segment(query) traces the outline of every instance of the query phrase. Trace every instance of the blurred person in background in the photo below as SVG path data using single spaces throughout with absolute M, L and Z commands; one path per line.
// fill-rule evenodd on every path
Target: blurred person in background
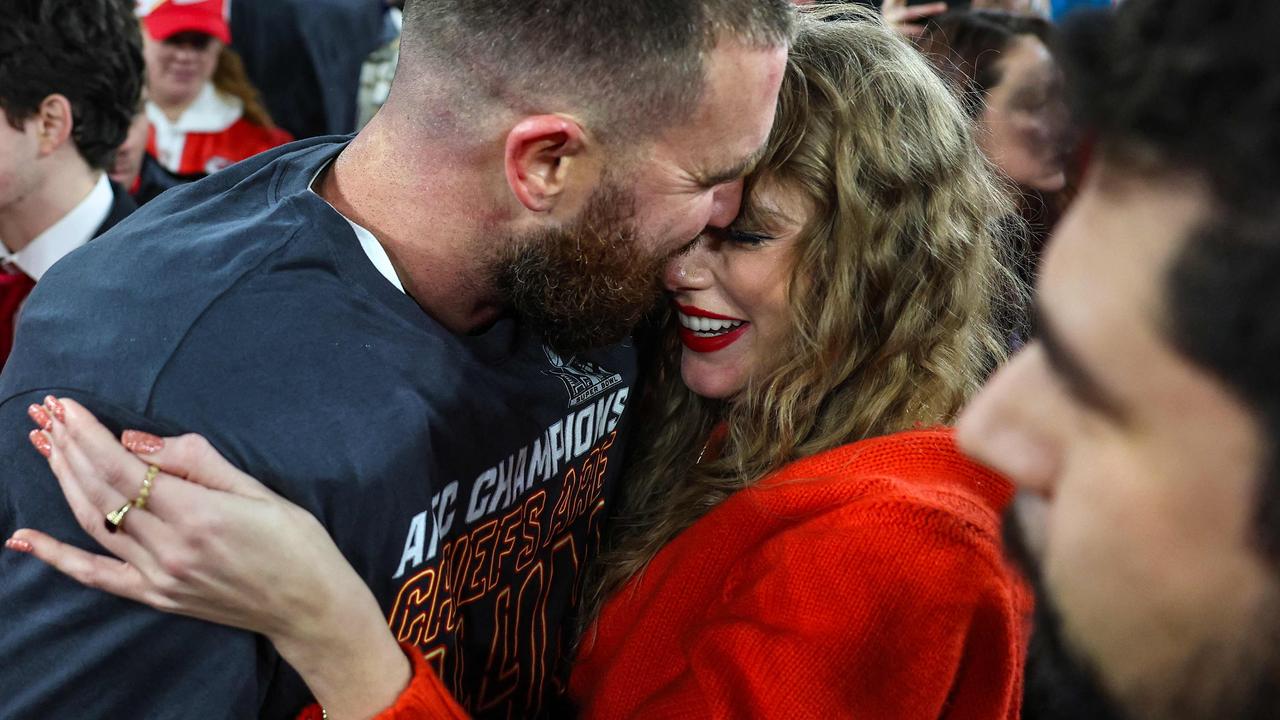
M 998 259 L 1000 224 L 1009 203 L 973 140 L 968 117 L 923 57 L 868 11 L 832 8 L 801 16 L 766 153 L 748 181 L 742 213 L 728 228 L 711 229 L 667 265 L 664 279 L 671 303 L 648 369 L 650 391 L 616 534 L 587 584 L 582 621 L 596 621 L 583 637 L 567 690 L 585 717 L 829 717 L 1016 720 L 1028 608 L 1022 586 L 1002 561 L 997 524 L 1013 488 L 959 455 L 946 428 L 1004 348 L 992 301 L 1012 279 Z M 93 558 L 26 530 L 18 541 L 81 579 L 75 568 L 100 567 L 97 586 L 172 611 L 253 629 L 289 646 L 291 632 L 376 645 L 389 634 L 376 609 L 365 619 L 322 613 L 302 618 L 285 595 L 300 592 L 327 608 L 369 593 L 318 525 L 281 524 L 249 511 L 256 506 L 299 517 L 299 511 L 191 438 L 149 439 L 152 461 L 204 486 L 157 474 L 155 498 L 188 496 L 192 510 L 220 508 L 220 551 L 200 552 L 177 576 L 222 579 L 212 585 L 166 578 L 155 585 L 106 558 Z M 78 516 L 93 518 L 89 531 L 109 544 L 95 507 L 78 501 L 110 491 L 110 476 L 129 495 L 147 467 L 69 400 L 62 420 L 37 407 L 38 434 Z M 416 681 L 385 718 L 463 716 L 447 674 L 439 678 L 415 650 Z M 193 513 L 156 509 L 157 527 L 135 526 L 143 547 L 184 546 Z M 334 676 L 356 678 L 368 653 L 334 653 L 320 643 L 304 651 Z M 352 716 L 370 716 L 397 698 L 371 697 Z M 375 674 L 396 677 L 409 661 L 394 657 Z M 123 555 L 135 567 L 166 565 L 140 553 Z M 299 564 L 292 548 L 327 550 Z M 399 640 L 411 639 L 414 627 L 392 622 Z M 360 638 L 353 627 L 376 628 L 376 635 Z M 351 680 L 337 691 L 362 695 Z
M 61 258 L 112 227 L 136 208 L 126 191 L 107 176 L 140 102 L 143 79 L 141 41 L 129 0 L 10 0 L 5 6 L 0 27 L 0 227 L 0 367 L 4 366 L 12 345 L 20 308 L 38 280 Z
M 239 57 L 227 46 L 231 39 L 224 0 L 162 0 L 143 9 L 144 45 L 148 82 L 147 118 L 151 126 L 147 151 L 169 175 L 170 186 L 198 179 L 239 161 L 292 140 L 291 135 L 275 126 L 246 75 Z
M 927 20 L 944 12 L 974 9 L 994 10 L 1049 19 L 1051 13 L 1050 0 L 854 0 L 855 4 L 879 8 L 886 22 L 897 31 L 910 37 L 918 37 L 925 29 Z M 795 0 L 798 5 L 819 4 L 837 4 L 844 0 Z
M 108 172 L 110 179 L 130 193 L 136 199 L 141 185 L 144 161 L 148 156 L 146 151 L 151 129 L 146 113 L 146 98 L 145 92 L 131 121 L 124 141 L 117 150 L 115 158 Z
M 977 136 L 980 146 L 1004 176 L 1021 189 L 1045 193 L 1060 191 L 1066 186 L 1066 165 L 1070 126 L 1060 72 L 1048 45 L 1052 25 L 1043 19 L 1010 13 L 973 10 L 947 13 L 931 20 L 919 42 L 920 49 L 953 84 L 977 124 Z
M 972 10 L 946 13 L 931 19 L 916 43 L 959 93 L 975 123 L 975 134 L 984 152 L 1013 187 L 1022 223 L 1014 224 L 1008 234 L 1025 284 L 1032 284 L 1044 241 L 1066 204 L 1072 132 L 1060 71 L 1048 45 L 1053 27 L 1043 18 L 1002 12 Z
M 909 37 L 916 37 L 925 31 L 925 20 L 948 10 L 949 6 L 948 2 L 933 2 L 918 4 L 909 4 L 907 0 L 885 0 L 880 6 L 881 12 L 887 24 L 900 33 Z
M 126 189 L 137 205 L 142 206 L 170 187 L 199 179 L 200 175 L 181 178 L 165 170 L 147 150 L 151 134 L 151 125 L 147 115 L 147 93 L 144 86 L 143 98 L 133 119 L 124 143 L 118 148 L 115 160 L 108 174 L 114 183 Z
M 961 447 L 1020 486 L 1005 533 L 1037 590 L 1036 619 L 1027 669 L 1027 720 L 1272 720 L 1280 715 L 1280 318 L 1280 45 L 1280 4 L 1267 0 L 1126 0 L 1113 15 L 1083 15 L 1068 23 L 1059 50 L 1079 119 L 1097 143 L 1078 196 L 1049 241 L 1037 292 L 1039 336 L 1001 370 L 960 419 Z
M 362 66 L 358 96 L 358 114 L 357 127 L 363 127 L 381 107 L 387 99 L 399 59 L 399 38 L 403 22 L 402 9 L 388 5 L 387 14 L 388 38 L 386 43 L 373 52 Z
M 994 10 L 1049 19 L 1052 9 L 1050 0 L 973 0 L 971 8 L 981 10 Z
M 115 161 L 109 172 L 112 181 L 126 189 L 140 207 L 170 187 L 185 182 L 160 166 L 157 160 L 147 152 L 151 134 L 151 125 L 147 115 L 147 94 L 144 86 L 143 98 L 129 128 L 125 141 L 118 149 Z M 197 176 L 187 179 L 196 180 Z
M 394 4 L 380 0 L 231 0 L 231 28 L 235 47 L 253 84 L 259 89 L 268 110 L 279 126 L 298 138 L 351 133 L 358 129 L 362 69 L 372 53 L 388 45 L 399 32 L 388 12 Z

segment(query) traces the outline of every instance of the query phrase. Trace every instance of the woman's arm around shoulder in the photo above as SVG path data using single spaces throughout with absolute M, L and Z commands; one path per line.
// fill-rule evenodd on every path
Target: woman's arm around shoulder
M 438 675 L 428 663 L 420 650 L 412 645 L 403 642 L 401 646 L 412 667 L 412 679 L 393 705 L 380 712 L 373 720 L 466 720 L 470 717 L 443 684 Z M 341 720 L 328 714 L 317 704 L 307 707 L 296 720 Z

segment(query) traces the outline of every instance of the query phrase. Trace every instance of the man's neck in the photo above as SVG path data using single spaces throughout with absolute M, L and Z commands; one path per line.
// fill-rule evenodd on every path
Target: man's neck
M 347 218 L 372 232 L 387 253 L 407 293 L 425 312 L 454 333 L 467 334 L 491 323 L 503 310 L 488 274 L 494 236 L 485 232 L 484 202 L 473 189 L 478 185 L 468 178 L 468 169 L 445 151 L 394 143 L 395 132 L 384 132 L 376 120 L 346 148 L 317 185 L 317 193 Z
M 37 237 L 62 219 L 89 196 L 100 177 L 101 171 L 94 170 L 77 157 L 78 162 L 69 161 L 61 163 L 61 167 L 51 169 L 32 192 L 0 210 L 0 240 L 10 252 L 17 253 L 29 246 Z

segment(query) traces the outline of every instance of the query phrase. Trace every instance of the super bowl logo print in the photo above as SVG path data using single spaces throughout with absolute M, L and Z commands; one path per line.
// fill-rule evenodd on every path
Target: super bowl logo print
M 623 383 L 622 375 L 610 371 L 592 362 L 574 357 L 565 358 L 544 344 L 543 349 L 551 367 L 542 373 L 557 377 L 562 381 L 569 396 L 569 405 L 574 406 L 588 401 Z

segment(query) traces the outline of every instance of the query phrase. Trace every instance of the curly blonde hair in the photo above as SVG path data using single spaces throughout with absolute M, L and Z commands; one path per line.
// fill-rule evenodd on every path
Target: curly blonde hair
M 926 60 L 873 13 L 853 6 L 823 6 L 802 13 L 781 90 L 775 123 L 763 163 L 746 185 L 743 215 L 756 213 L 751 194 L 764 183 L 799 190 L 814 210 L 797 239 L 788 293 L 793 330 L 767 370 L 754 373 L 745 390 L 727 403 L 697 397 L 680 381 L 680 345 L 668 316 L 642 410 L 636 457 L 624 484 L 620 518 L 587 583 L 584 624 L 593 619 L 604 599 L 640 571 L 665 544 L 723 500 L 792 461 L 862 439 L 908 429 L 950 423 L 993 366 L 1005 357 L 1007 336 L 999 326 L 996 304 L 1015 296 L 1016 281 L 997 249 L 1013 209 L 1006 191 L 973 141 L 970 119 Z M 722 422 L 727 430 L 722 453 L 713 461 L 698 463 L 713 428 Z

